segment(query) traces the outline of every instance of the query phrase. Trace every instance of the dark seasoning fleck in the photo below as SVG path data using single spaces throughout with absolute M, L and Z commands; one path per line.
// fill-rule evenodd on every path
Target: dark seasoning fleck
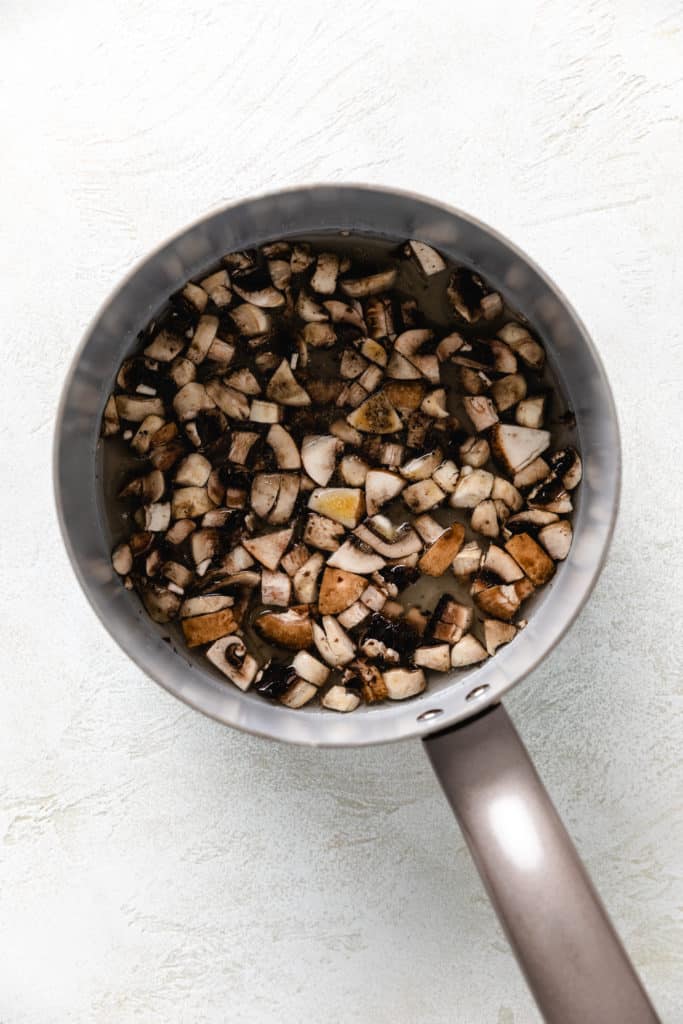
M 572 444 L 573 412 L 563 407 L 540 344 L 523 317 L 514 314 L 479 274 L 451 264 L 422 243 L 326 235 L 268 243 L 257 250 L 231 255 L 176 294 L 140 334 L 136 351 L 122 363 L 103 421 L 103 488 L 114 546 L 112 561 L 126 588 L 138 591 L 149 616 L 168 627 L 185 653 L 201 651 L 231 683 L 296 709 L 315 701 L 336 712 L 420 693 L 433 674 L 480 664 L 524 627 L 522 604 L 548 581 L 571 545 L 572 492 L 581 479 L 581 460 Z

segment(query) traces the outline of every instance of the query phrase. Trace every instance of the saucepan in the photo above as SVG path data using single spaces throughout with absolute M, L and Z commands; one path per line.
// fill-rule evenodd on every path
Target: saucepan
M 57 420 L 54 465 L 56 499 L 63 537 L 80 584 L 106 629 L 140 668 L 178 698 L 222 723 L 268 738 L 319 746 L 357 746 L 419 736 L 461 827 L 488 892 L 545 1020 L 560 1024 L 645 1024 L 658 1019 L 527 753 L 500 701 L 505 692 L 531 672 L 560 640 L 588 598 L 604 562 L 617 513 L 620 479 L 620 444 L 614 404 L 604 369 L 586 330 L 560 291 L 532 261 L 494 230 L 459 211 L 429 199 L 394 190 L 361 186 L 322 185 L 282 191 L 233 204 L 197 222 L 143 261 L 108 300 L 86 334 L 69 372 Z M 216 262 L 224 252 L 252 247 L 275 238 L 305 236 L 322 232 L 347 232 L 398 240 L 416 238 L 431 244 L 457 262 L 479 271 L 538 332 L 564 396 L 574 415 L 585 473 L 574 516 L 574 539 L 569 556 L 529 612 L 527 626 L 509 646 L 478 668 L 435 679 L 421 696 L 407 701 L 360 709 L 347 717 L 319 709 L 291 710 L 225 684 L 205 660 L 168 641 L 167 629 L 149 620 L 135 595 L 124 589 L 110 566 L 111 537 L 103 482 L 99 436 L 102 411 L 122 359 L 135 344 L 136 335 L 179 286 Z

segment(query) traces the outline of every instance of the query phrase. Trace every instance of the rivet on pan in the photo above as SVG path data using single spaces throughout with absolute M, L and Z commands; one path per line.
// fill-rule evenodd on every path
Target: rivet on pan
M 466 699 L 467 701 L 474 700 L 482 696 L 489 688 L 488 684 L 484 684 L 474 688 L 469 694 L 468 692 Z
M 433 719 L 443 714 L 443 709 L 430 709 L 417 716 L 417 721 L 428 721 Z

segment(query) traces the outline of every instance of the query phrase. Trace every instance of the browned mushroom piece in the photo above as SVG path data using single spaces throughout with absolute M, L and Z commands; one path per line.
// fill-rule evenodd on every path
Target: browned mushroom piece
M 313 630 L 308 605 L 303 606 L 293 606 L 284 612 L 262 612 L 254 621 L 255 628 L 266 639 L 287 648 L 296 650 L 305 649 L 311 646 L 313 642 Z

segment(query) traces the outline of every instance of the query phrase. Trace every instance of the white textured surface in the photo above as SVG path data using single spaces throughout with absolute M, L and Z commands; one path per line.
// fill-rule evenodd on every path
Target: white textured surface
M 0 35 L 2 340 L 0 391 L 2 702 L 0 729 L 0 1009 L 1 1024 L 265 1022 L 528 1024 L 539 1019 L 418 744 L 325 753 L 270 745 L 204 721 L 147 681 L 111 642 L 77 589 L 57 535 L 49 478 L 52 423 L 61 379 L 87 321 L 124 272 L 154 245 L 212 206 L 260 190 L 312 180 L 362 180 L 411 188 L 461 206 L 501 229 L 537 259 L 569 295 L 592 331 L 612 379 L 624 431 L 624 509 L 610 560 L 590 606 L 555 655 L 510 697 L 509 706 L 667 1024 L 678 1022 L 683 1004 L 680 763 L 683 735 L 680 681 L 680 591 L 681 205 L 681 9 L 678 2 L 416 3 L 291 3 L 122 0 L 113 4 L 3 0 Z

